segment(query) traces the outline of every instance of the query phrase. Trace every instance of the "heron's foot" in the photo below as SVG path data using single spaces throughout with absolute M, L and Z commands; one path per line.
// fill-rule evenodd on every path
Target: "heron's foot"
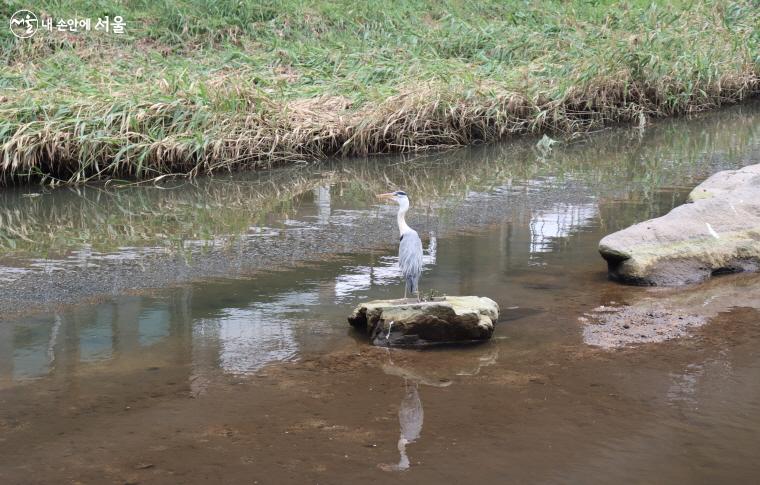
M 392 300 L 396 303 L 399 304 L 403 304 L 422 303 L 426 301 L 425 299 L 419 296 L 415 296 L 409 297 L 410 296 L 405 296 L 405 297 L 398 299 Z

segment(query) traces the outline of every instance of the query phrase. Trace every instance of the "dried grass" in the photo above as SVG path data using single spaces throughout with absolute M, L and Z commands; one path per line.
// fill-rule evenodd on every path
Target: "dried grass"
M 329 3 L 307 7 L 286 2 L 276 9 L 261 5 L 245 10 L 250 18 L 239 19 L 239 5 L 196 0 L 184 4 L 180 24 L 161 25 L 164 13 L 180 8 L 167 0 L 151 5 L 135 4 L 132 15 L 162 20 L 125 41 L 76 37 L 40 38 L 28 43 L 5 42 L 8 71 L 0 77 L 0 184 L 34 180 L 55 184 L 114 178 L 148 179 L 168 174 L 195 176 L 222 170 L 259 169 L 293 161 L 411 151 L 488 142 L 519 134 L 550 132 L 572 136 L 609 124 L 692 113 L 735 103 L 760 93 L 757 23 L 760 15 L 750 1 L 706 2 L 690 5 L 629 2 L 612 9 L 559 1 L 550 9 L 510 2 L 442 6 L 434 3 L 422 14 L 412 4 L 382 3 L 362 5 L 349 14 Z M 58 71 L 61 58 L 72 64 L 75 56 L 79 66 L 65 73 Z M 222 32 L 213 29 L 222 17 L 232 26 Z M 32 64 L 17 62 L 21 58 L 34 59 Z M 145 53 L 129 53 L 136 45 Z

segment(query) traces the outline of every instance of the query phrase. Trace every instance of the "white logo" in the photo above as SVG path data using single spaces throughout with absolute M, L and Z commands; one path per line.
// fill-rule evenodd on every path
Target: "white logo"
M 28 38 L 34 35 L 38 28 L 38 20 L 35 14 L 27 10 L 19 10 L 13 14 L 10 20 L 10 29 L 15 36 L 19 38 Z

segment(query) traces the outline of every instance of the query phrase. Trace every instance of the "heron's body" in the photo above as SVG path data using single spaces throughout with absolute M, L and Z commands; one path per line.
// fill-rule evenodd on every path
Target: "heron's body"
M 417 294 L 419 290 L 418 285 L 422 269 L 422 243 L 420 238 L 416 231 L 410 229 L 406 232 L 401 234 L 399 245 L 399 267 L 404 278 L 405 282 L 405 294 Z
M 394 200 L 399 204 L 399 209 L 397 218 L 400 236 L 399 249 L 399 267 L 405 282 L 405 299 L 409 293 L 416 294 L 419 300 L 419 279 L 422 271 L 423 253 L 422 242 L 417 232 L 408 226 L 405 220 L 405 215 L 409 208 L 409 201 L 405 193 L 401 191 L 388 194 L 382 194 L 381 197 Z

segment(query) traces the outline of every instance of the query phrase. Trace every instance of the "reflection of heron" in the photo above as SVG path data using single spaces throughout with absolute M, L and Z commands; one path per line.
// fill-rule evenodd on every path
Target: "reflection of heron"
M 422 405 L 418 390 L 418 384 L 415 382 L 411 384 L 405 379 L 405 394 L 400 406 L 399 411 L 400 435 L 398 443 L 398 448 L 400 455 L 400 459 L 398 464 L 390 465 L 380 465 L 380 468 L 387 471 L 400 471 L 407 470 L 410 466 L 410 462 L 406 452 L 406 446 L 419 438 L 421 433 L 424 416 Z
M 422 403 L 419 392 L 419 385 L 430 386 L 436 388 L 447 388 L 455 382 L 451 379 L 457 376 L 475 376 L 485 367 L 496 364 L 498 356 L 498 348 L 480 347 L 486 350 L 482 353 L 466 353 L 453 358 L 449 355 L 445 360 L 438 353 L 394 354 L 401 357 L 399 362 L 393 360 L 394 351 L 386 348 L 387 362 L 382 365 L 382 369 L 385 374 L 402 378 L 404 383 L 404 396 L 400 404 L 398 413 L 400 428 L 400 434 L 397 446 L 400 456 L 399 462 L 390 464 L 384 463 L 378 464 L 379 468 L 385 471 L 403 471 L 410 468 L 410 462 L 406 449 L 408 445 L 420 439 L 424 418 Z
M 402 191 L 396 191 L 396 192 L 381 194 L 377 197 L 387 200 L 393 200 L 399 204 L 399 209 L 397 217 L 400 234 L 399 253 L 399 267 L 405 280 L 405 288 L 404 299 L 406 299 L 408 293 L 416 294 L 419 302 L 420 294 L 418 284 L 422 269 L 423 257 L 423 252 L 421 240 L 418 234 L 406 224 L 405 215 L 409 208 L 409 200 L 406 193 Z

